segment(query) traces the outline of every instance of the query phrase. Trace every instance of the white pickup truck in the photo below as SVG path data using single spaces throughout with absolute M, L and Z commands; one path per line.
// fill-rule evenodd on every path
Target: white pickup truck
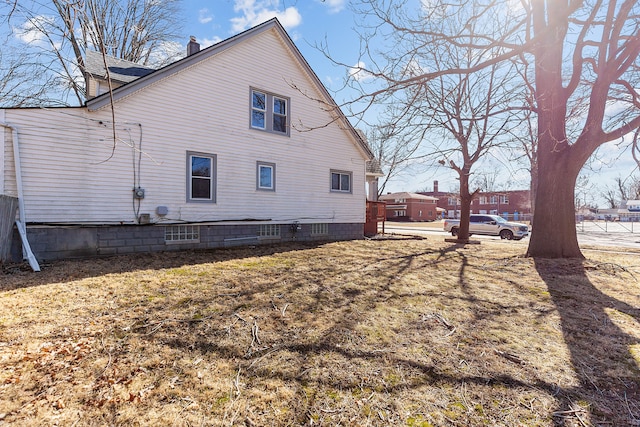
M 510 222 L 501 217 L 496 215 L 480 214 L 470 214 L 469 234 L 499 236 L 503 239 L 512 240 L 512 239 L 519 240 L 529 235 L 529 230 L 528 225 L 520 223 Z M 460 221 L 456 219 L 446 219 L 444 222 L 444 230 L 451 233 L 453 236 L 457 236 Z

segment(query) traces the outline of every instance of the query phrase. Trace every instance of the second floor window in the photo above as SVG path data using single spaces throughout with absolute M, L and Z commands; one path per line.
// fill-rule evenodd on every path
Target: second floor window
M 289 99 L 262 91 L 256 90 L 251 90 L 251 128 L 258 129 L 270 132 L 289 135 Z

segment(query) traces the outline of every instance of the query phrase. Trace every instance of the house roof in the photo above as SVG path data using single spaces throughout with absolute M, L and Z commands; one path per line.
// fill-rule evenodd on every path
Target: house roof
M 406 199 L 410 199 L 431 200 L 438 200 L 438 198 L 436 197 L 429 196 L 411 192 L 397 192 L 395 193 L 390 193 L 379 196 L 379 200 L 385 200 Z
M 138 79 L 155 71 L 155 68 L 145 67 L 133 62 L 113 57 L 107 55 L 103 57 L 101 53 L 87 50 L 85 54 L 85 68 L 87 73 L 94 77 L 107 79 L 107 72 L 105 68 L 105 61 L 109 72 L 109 77 L 113 80 L 122 83 L 128 83 Z
M 299 64 L 316 86 L 330 106 L 329 110 L 337 115 L 338 122 L 352 135 L 358 147 L 367 158 L 371 161 L 374 157 L 366 141 L 351 124 L 293 42 L 276 17 L 265 22 L 184 58 L 136 79 L 127 84 L 116 88 L 113 92 L 113 103 L 145 87 L 170 76 L 214 55 L 218 54 L 256 35 L 269 31 L 275 31 L 297 60 Z M 106 93 L 86 101 L 86 106 L 90 111 L 102 108 L 110 104 L 112 100 L 110 94 Z

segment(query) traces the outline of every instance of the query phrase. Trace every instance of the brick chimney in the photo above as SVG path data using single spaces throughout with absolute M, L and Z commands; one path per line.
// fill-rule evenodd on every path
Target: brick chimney
M 196 42 L 196 37 L 194 36 L 190 36 L 190 40 L 187 46 L 187 56 L 190 56 L 200 51 L 200 44 Z
M 438 182 L 437 180 L 434 180 L 433 184 L 433 188 L 434 196 L 438 194 L 439 189 Z

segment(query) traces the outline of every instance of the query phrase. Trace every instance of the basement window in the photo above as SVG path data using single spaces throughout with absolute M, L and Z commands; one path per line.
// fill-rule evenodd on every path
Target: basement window
M 314 223 L 312 224 L 311 225 L 311 235 L 328 235 L 328 223 Z
M 263 224 L 259 226 L 259 233 L 258 233 L 260 238 L 280 238 L 280 225 L 278 224 Z
M 165 226 L 165 244 L 190 243 L 200 243 L 200 227 L 197 225 L 176 225 L 172 226 Z

